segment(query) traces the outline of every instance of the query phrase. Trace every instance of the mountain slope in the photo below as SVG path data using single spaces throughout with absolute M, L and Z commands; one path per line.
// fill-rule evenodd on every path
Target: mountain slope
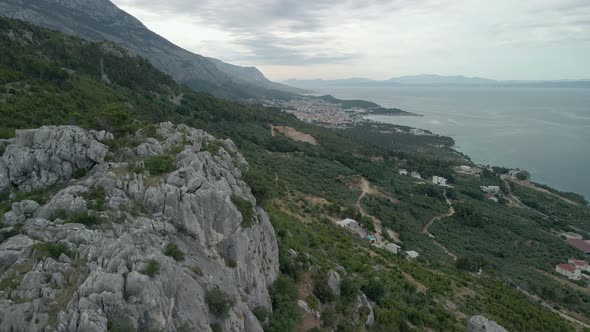
M 194 54 L 175 45 L 164 38 L 146 28 L 140 21 L 117 7 L 111 2 L 107 0 L 73 0 L 69 1 L 57 0 L 7 0 L 0 3 L 0 14 L 4 16 L 21 19 L 39 25 L 91 40 L 111 40 L 152 62 L 156 67 L 170 75 L 179 82 L 188 84 L 197 89 L 214 93 L 221 91 L 218 95 L 241 98 L 244 90 L 234 85 L 253 85 L 259 88 L 281 90 L 289 92 L 297 91 L 292 88 L 286 88 L 282 85 L 273 83 L 268 80 L 257 70 L 253 71 L 249 69 L 237 70 L 225 70 L 217 67 L 239 67 L 225 64 L 218 60 L 219 65 L 200 55 Z M 233 93 L 233 90 L 243 90 L 239 93 Z M 239 71 L 239 75 L 233 74 Z
M 0 154 L 10 156 L 8 167 L 21 169 L 0 190 L 11 194 L 0 194 L 0 219 L 17 225 L 0 224 L 0 259 L 30 259 L 0 270 L 0 329 L 18 319 L 27 321 L 32 332 L 48 317 L 34 316 L 35 310 L 48 310 L 35 298 L 57 294 L 50 310 L 51 323 L 76 321 L 76 313 L 84 304 L 91 315 L 84 323 L 97 322 L 118 329 L 119 313 L 136 319 L 147 330 L 162 309 L 168 309 L 171 302 L 157 302 L 148 315 L 136 316 L 150 291 L 160 289 L 157 282 L 174 278 L 168 273 L 170 268 L 195 280 L 208 279 L 209 270 L 219 267 L 223 279 L 246 276 L 240 270 L 255 271 L 232 253 L 251 254 L 230 240 L 218 242 L 203 253 L 190 251 L 204 240 L 221 240 L 212 234 L 234 229 L 235 217 L 195 232 L 189 212 L 201 208 L 194 218 L 202 221 L 229 215 L 213 213 L 208 195 L 197 201 L 175 199 L 201 192 L 218 192 L 229 183 L 233 193 L 253 202 L 240 178 L 251 188 L 253 197 L 268 213 L 277 238 L 280 275 L 269 291 L 272 312 L 264 311 L 266 301 L 256 302 L 264 292 L 261 281 L 239 289 L 239 294 L 220 285 L 231 301 L 219 295 L 201 308 L 221 314 L 198 331 L 239 330 L 240 318 L 252 320 L 251 311 L 268 332 L 308 330 L 314 326 L 329 330 L 356 331 L 464 331 L 469 316 L 482 314 L 512 331 L 573 331 L 575 327 L 558 316 L 554 308 L 587 322 L 590 312 L 589 297 L 547 276 L 558 262 L 583 255 L 570 248 L 557 234 L 572 227 L 590 232 L 588 208 L 584 206 L 560 206 L 560 199 L 514 187 L 513 193 L 532 209 L 504 206 L 483 199 L 479 185 L 501 185 L 495 173 L 479 178 L 455 174 L 452 167 L 470 162 L 437 142 L 440 138 L 399 133 L 390 125 L 367 124 L 354 130 L 332 130 L 307 124 L 279 110 L 230 102 L 184 88 L 143 60 L 110 43 L 91 43 L 19 21 L 0 18 L 0 139 Z M 84 143 L 72 149 L 65 143 L 48 144 L 60 151 L 59 158 L 47 158 L 43 151 L 47 130 L 14 141 L 14 129 L 66 124 L 86 128 L 98 140 L 107 139 L 109 152 L 104 163 L 86 173 L 78 168 L 92 165 L 79 158 L 69 162 L 70 151 L 84 151 Z M 77 233 L 110 243 L 133 232 L 132 240 L 153 239 L 162 247 L 134 245 L 124 240 L 120 257 L 105 247 L 86 246 L 101 259 L 73 260 L 73 279 L 45 278 L 48 267 L 64 266 L 65 256 L 56 265 L 44 253 L 70 249 L 65 255 L 88 257 Z M 377 226 L 402 242 L 403 250 L 416 250 L 421 256 L 413 262 L 347 232 L 332 221 L 354 216 L 365 227 Z M 437 220 L 430 229 L 436 240 L 421 232 L 429 219 L 448 213 L 444 188 L 397 173 L 400 168 L 448 178 L 456 188 L 446 188 L 446 195 L 458 211 L 455 217 Z M 47 201 L 63 188 L 70 187 L 77 203 L 97 212 L 92 219 L 70 219 L 58 203 L 68 203 L 68 198 Z M 118 217 L 101 209 L 135 195 L 149 196 L 146 212 L 139 205 L 132 205 Z M 281 125 L 315 137 L 317 145 L 296 141 L 271 129 Z M 187 140 L 185 125 L 205 130 L 220 139 Z M 184 312 L 186 302 L 201 298 L 180 288 L 174 307 Z M 42 210 L 54 206 L 59 220 L 30 218 L 37 209 L 36 200 Z M 40 182 L 49 184 L 75 175 L 74 179 L 43 191 L 23 192 Z M 230 198 L 223 206 L 235 205 L 243 215 L 252 215 L 247 203 Z M 177 250 L 163 251 L 167 245 L 159 239 L 177 242 L 177 249 L 185 252 L 185 261 Z M 108 191 L 92 190 L 81 199 L 75 190 L 100 186 Z M 203 182 L 191 171 L 201 164 L 208 181 Z M 257 258 L 270 253 L 253 239 Z M 153 322 L 182 324 L 182 315 Z M 437 245 L 436 241 L 458 256 L 456 263 Z M 166 175 L 174 161 L 182 165 L 182 171 Z M 66 330 L 82 331 L 89 325 L 71 323 Z M 138 153 L 159 153 L 158 159 L 136 158 Z M 25 236 L 41 243 L 30 252 Z M 171 126 L 165 122 L 178 123 L 176 133 L 161 131 Z M 536 203 L 545 215 L 553 215 L 548 220 L 532 210 Z M 194 281 L 181 279 L 179 287 L 193 287 Z M 253 221 L 248 226 L 252 232 L 265 224 Z M 139 264 L 116 264 L 127 256 Z M 27 264 L 32 259 L 42 259 L 53 264 Z M 105 276 L 116 281 L 100 288 Z M 52 245 L 55 240 L 79 249 Z M 48 240 L 45 228 L 58 233 Z M 82 221 L 88 225 L 60 223 L 64 221 Z M 240 152 L 250 167 L 241 167 Z M 21 141 L 34 149 L 14 147 Z M 72 287 L 80 284 L 86 285 L 77 294 Z M 108 80 L 101 77 L 101 58 Z M 150 258 L 161 264 L 150 269 Z M 482 275 L 474 273 L 486 261 Z M 227 253 L 225 262 L 214 253 Z M 122 274 L 128 287 L 119 287 Z M 207 160 L 191 159 L 194 152 Z M 97 130 L 113 132 L 113 139 Z M 226 138 L 231 138 L 239 150 L 234 149 Z M 0 167 L 0 184 L 6 180 Z M 208 168 L 228 162 L 227 167 Z M 39 174 L 29 179 L 22 174 Z

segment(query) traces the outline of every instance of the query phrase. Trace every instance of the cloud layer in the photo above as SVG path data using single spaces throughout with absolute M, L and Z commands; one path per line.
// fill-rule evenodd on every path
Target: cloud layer
M 148 27 L 181 46 L 198 53 L 242 65 L 256 65 L 272 78 L 281 79 L 290 77 L 307 78 L 323 77 L 332 78 L 355 76 L 386 78 L 397 75 L 427 73 L 476 75 L 505 79 L 544 79 L 590 77 L 590 69 L 585 63 L 590 50 L 590 0 L 539 0 L 532 2 L 505 0 L 488 1 L 456 0 L 282 0 L 219 1 L 213 0 L 113 0 L 115 4 L 142 20 Z

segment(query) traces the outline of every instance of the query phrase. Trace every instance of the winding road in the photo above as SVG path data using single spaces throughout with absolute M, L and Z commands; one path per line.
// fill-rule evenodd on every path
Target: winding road
M 437 241 L 436 242 L 435 236 L 431 233 L 429 231 L 430 226 L 436 221 L 445 218 L 453 216 L 455 213 L 454 206 L 453 208 L 451 201 L 447 197 L 445 191 L 445 199 L 450 209 L 445 213 L 434 217 L 423 227 L 422 233 L 427 234 L 429 238 L 433 241 L 433 243 L 439 247 L 449 256 L 455 261 L 457 260 L 457 256 L 451 252 L 445 247 Z

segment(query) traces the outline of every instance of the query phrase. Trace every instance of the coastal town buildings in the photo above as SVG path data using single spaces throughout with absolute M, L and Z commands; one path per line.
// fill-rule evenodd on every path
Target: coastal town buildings
M 399 175 L 407 176 L 408 175 L 408 171 L 404 169 L 401 169 L 398 171 Z

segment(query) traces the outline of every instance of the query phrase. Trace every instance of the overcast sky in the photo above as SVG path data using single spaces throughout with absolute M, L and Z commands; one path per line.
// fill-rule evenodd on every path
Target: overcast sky
M 293 78 L 305 79 L 322 78 L 329 79 L 355 77 L 382 79 L 405 75 L 430 74 L 477 76 L 498 79 L 569 79 L 590 78 L 590 0 L 329 0 L 111 0 L 117 5 L 139 19 L 149 28 L 182 47 L 194 52 L 238 65 L 257 66 L 269 79 L 278 80 Z

